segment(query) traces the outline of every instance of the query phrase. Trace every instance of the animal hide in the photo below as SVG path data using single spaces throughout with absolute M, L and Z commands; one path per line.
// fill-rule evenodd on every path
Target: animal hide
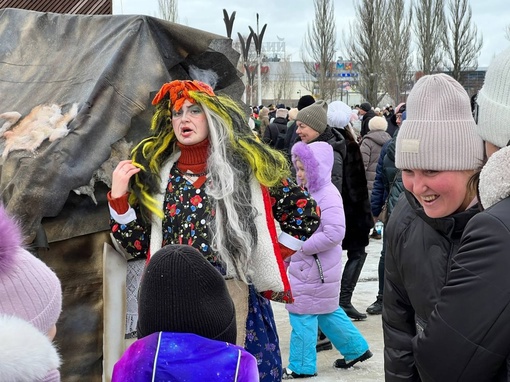
M 0 118 L 8 120 L 3 125 L 1 130 L 5 139 L 5 145 L 2 157 L 5 159 L 11 151 L 22 150 L 27 150 L 33 153 L 41 145 L 43 141 L 47 139 L 51 142 L 66 136 L 69 131 L 67 128 L 68 123 L 75 118 L 78 112 L 78 104 L 74 102 L 69 111 L 63 114 L 60 106 L 56 104 L 42 104 L 34 107 L 28 115 L 19 121 L 21 114 L 14 112 L 8 112 L 0 114 Z M 12 130 L 6 130 L 13 126 Z
M 133 144 L 128 142 L 125 138 L 123 138 L 113 144 L 110 157 L 96 170 L 95 170 L 89 183 L 85 185 L 73 190 L 77 195 L 87 195 L 92 198 L 93 202 L 97 205 L 97 201 L 94 194 L 95 192 L 95 184 L 98 180 L 104 183 L 111 189 L 112 178 L 112 174 L 119 162 L 128 158 L 132 148 Z

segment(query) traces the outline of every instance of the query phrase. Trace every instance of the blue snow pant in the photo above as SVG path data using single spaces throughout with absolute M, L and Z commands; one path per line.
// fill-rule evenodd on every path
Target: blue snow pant
M 346 314 L 343 309 L 339 307 L 336 311 L 328 314 L 297 314 L 289 313 L 290 321 L 292 328 L 290 339 L 289 369 L 298 374 L 313 374 L 317 372 L 317 355 L 316 351 L 317 335 L 318 326 L 336 348 L 344 357 L 346 361 L 350 361 L 364 354 L 369 348 L 368 343 Z

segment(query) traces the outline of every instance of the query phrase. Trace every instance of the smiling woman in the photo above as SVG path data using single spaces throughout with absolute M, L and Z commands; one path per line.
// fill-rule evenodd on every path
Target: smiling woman
M 447 279 L 452 256 L 457 252 L 463 230 L 470 219 L 479 211 L 474 176 L 483 164 L 483 142 L 475 131 L 475 123 L 471 113 L 469 96 L 461 85 L 451 77 L 444 74 L 422 76 L 410 93 L 407 104 L 407 118 L 402 124 L 396 140 L 396 166 L 402 170 L 402 177 L 405 188 L 405 197 L 400 199 L 393 211 L 385 231 L 386 238 L 385 277 L 383 308 L 383 324 L 386 358 L 385 368 L 386 380 L 419 379 L 412 350 L 412 339 L 423 330 Z M 402 357 L 403 348 L 407 355 Z

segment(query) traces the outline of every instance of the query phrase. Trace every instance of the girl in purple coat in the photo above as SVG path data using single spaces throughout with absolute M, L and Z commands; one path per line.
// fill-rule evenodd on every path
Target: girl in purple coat
M 342 266 L 342 249 L 341 245 L 345 232 L 345 220 L 342 199 L 338 190 L 331 181 L 331 174 L 333 163 L 333 149 L 327 142 L 316 142 L 308 144 L 300 141 L 292 147 L 292 160 L 295 167 L 298 184 L 306 188 L 316 201 L 321 210 L 321 219 L 320 226 L 309 239 L 305 241 L 302 247 L 290 257 L 288 268 L 289 279 L 295 301 L 286 307 L 289 313 L 291 327 L 289 366 L 283 371 L 283 379 L 304 378 L 317 375 L 316 339 L 318 326 L 331 341 L 335 347 L 345 357 L 334 361 L 334 367 L 346 369 L 373 356 L 367 342 L 338 304 Z

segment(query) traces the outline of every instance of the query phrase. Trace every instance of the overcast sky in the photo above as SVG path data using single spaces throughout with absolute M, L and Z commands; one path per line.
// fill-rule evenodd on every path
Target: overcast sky
M 223 9 L 227 10 L 229 14 L 236 10 L 236 17 L 234 22 L 233 37 L 239 32 L 246 36 L 249 32 L 249 26 L 256 30 L 256 14 L 259 13 L 259 25 L 261 30 L 263 25 L 268 25 L 262 42 L 277 42 L 279 38 L 283 38 L 286 44 L 286 54 L 291 55 L 291 59 L 296 61 L 300 60 L 300 50 L 308 25 L 314 20 L 314 9 L 312 0 L 259 0 L 255 1 L 237 0 L 180 0 L 178 4 L 178 22 L 191 27 L 226 36 L 226 29 L 223 20 Z M 478 29 L 482 33 L 484 42 L 478 62 L 479 66 L 487 66 L 494 55 L 510 45 L 510 41 L 505 39 L 505 27 L 510 24 L 510 0 L 470 0 L 474 21 Z M 151 16 L 158 16 L 158 0 L 113 0 L 113 14 L 143 14 Z M 354 11 L 353 0 L 334 0 L 337 34 L 338 56 L 343 54 L 340 44 L 340 36 L 348 31 L 349 22 L 354 20 Z

